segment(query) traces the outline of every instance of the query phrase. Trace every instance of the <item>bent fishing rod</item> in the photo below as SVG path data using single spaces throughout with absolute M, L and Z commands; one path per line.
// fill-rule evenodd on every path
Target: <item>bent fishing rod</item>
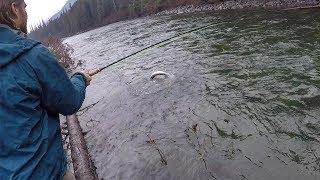
M 107 65 L 101 68 L 95 70 L 89 73 L 90 76 L 94 76 L 94 75 L 98 74 L 107 68 L 123 61 L 129 58 L 138 54 L 154 47 L 161 44 L 165 43 L 174 39 L 179 38 L 185 35 L 202 30 L 207 29 L 215 25 L 220 24 L 218 23 L 213 23 L 208 25 L 199 27 L 179 34 L 169 38 L 156 43 L 146 47 L 140 50 L 122 58 Z

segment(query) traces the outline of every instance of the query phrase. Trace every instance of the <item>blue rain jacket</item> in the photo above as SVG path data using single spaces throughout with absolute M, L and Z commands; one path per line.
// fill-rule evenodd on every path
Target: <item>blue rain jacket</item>
M 27 38 L 17 35 L 14 31 L 2 25 L 0 27 L 0 180 L 57 180 L 62 179 L 66 171 L 67 166 L 66 157 L 63 149 L 59 118 L 58 114 L 67 115 L 75 113 L 81 106 L 85 97 L 85 78 L 80 74 L 76 74 L 70 79 L 63 68 L 59 65 L 56 59 L 44 46 L 37 42 Z

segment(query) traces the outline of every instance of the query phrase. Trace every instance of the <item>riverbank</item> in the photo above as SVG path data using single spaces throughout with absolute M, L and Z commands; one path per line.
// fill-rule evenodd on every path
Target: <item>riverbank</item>
M 225 10 L 248 9 L 283 9 L 298 8 L 315 6 L 319 5 L 319 1 L 317 0 L 304 0 L 306 1 L 298 0 L 229 0 L 231 1 L 226 1 L 219 3 L 215 3 L 199 5 L 193 5 L 183 6 L 176 8 L 168 10 L 165 10 L 156 14 L 157 15 L 173 15 L 186 14 L 199 12 L 206 13 L 204 12 L 219 11 Z
M 128 20 L 156 14 L 159 15 L 171 15 L 185 13 L 200 12 L 205 13 L 209 11 L 217 11 L 235 9 L 280 9 L 295 8 L 309 6 L 314 6 L 318 4 L 320 0 L 239 0 L 181 0 L 177 1 L 173 0 L 169 2 L 164 0 L 152 1 L 134 1 L 124 0 L 119 7 L 112 8 L 108 3 L 103 1 L 99 5 L 98 0 L 86 1 L 77 1 L 73 7 L 73 10 L 65 12 L 64 15 L 59 18 L 49 22 L 45 23 L 29 32 L 29 36 L 34 39 L 41 40 L 50 36 L 59 37 L 61 38 L 71 36 L 91 30 L 100 27 L 125 20 Z M 84 10 L 85 6 L 90 6 L 89 10 Z M 82 14 L 80 19 L 78 14 Z

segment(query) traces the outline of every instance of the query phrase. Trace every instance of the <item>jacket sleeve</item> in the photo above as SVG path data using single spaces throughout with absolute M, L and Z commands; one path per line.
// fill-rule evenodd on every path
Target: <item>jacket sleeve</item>
M 55 112 L 64 115 L 70 115 L 77 112 L 81 106 L 85 98 L 85 92 L 86 86 L 84 77 L 80 74 L 76 74 L 70 78 L 68 76 L 63 68 L 49 50 L 42 45 L 40 45 L 34 48 L 31 59 L 33 66 L 33 68 L 37 76 L 39 83 L 41 87 L 41 103 L 44 108 L 52 112 Z M 32 59 L 34 55 L 35 59 Z

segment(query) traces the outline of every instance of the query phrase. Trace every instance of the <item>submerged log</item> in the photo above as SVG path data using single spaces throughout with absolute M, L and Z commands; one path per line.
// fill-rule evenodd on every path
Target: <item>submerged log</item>
M 95 167 L 88 152 L 87 146 L 83 136 L 82 130 L 76 115 L 70 115 L 72 116 L 67 116 L 66 118 L 69 134 L 71 152 L 71 156 L 73 163 L 76 180 L 97 180 L 98 178 L 95 169 Z

